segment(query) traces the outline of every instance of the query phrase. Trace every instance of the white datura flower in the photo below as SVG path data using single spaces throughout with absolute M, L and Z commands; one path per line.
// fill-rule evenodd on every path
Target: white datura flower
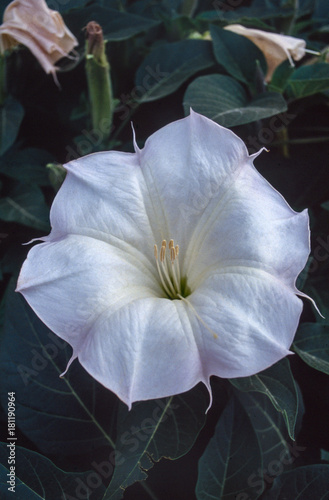
M 54 64 L 60 59 L 69 55 L 73 48 L 78 45 L 78 41 L 66 26 L 60 14 L 56 11 L 49 9 L 45 0 L 14 0 L 7 7 L 4 12 L 3 19 L 3 23 L 0 27 L 0 52 L 3 53 L 7 50 L 21 44 L 25 46 L 32 52 L 43 68 L 46 73 L 51 73 L 56 81 L 56 72 L 58 69 Z
M 262 30 L 247 28 L 238 24 L 233 24 L 225 27 L 225 29 L 246 37 L 254 43 L 264 54 L 268 67 L 268 71 L 266 77 L 266 82 L 270 81 L 277 66 L 287 59 L 288 59 L 292 67 L 294 65 L 294 61 L 298 61 L 303 58 L 306 52 L 317 54 L 313 51 L 306 50 L 306 44 L 305 40 L 285 35 L 263 31 Z
M 31 249 L 20 273 L 17 288 L 44 323 L 74 348 L 71 360 L 77 358 L 89 373 L 130 407 L 134 401 L 153 399 L 183 393 L 203 381 L 211 395 L 210 376 L 230 378 L 250 376 L 269 367 L 289 354 L 302 309 L 295 283 L 309 256 L 309 221 L 307 211 L 295 213 L 283 198 L 254 168 L 253 160 L 259 153 L 249 156 L 245 143 L 231 131 L 192 111 L 189 116 L 166 126 L 153 134 L 141 151 L 135 143 L 135 153 L 110 151 L 92 154 L 66 164 L 67 176 L 53 203 L 50 216 L 52 232 Z

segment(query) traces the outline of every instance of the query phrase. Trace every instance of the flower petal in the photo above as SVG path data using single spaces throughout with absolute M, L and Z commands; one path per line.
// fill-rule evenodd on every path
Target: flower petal
M 202 374 L 202 367 L 198 347 L 195 342 L 185 304 L 180 301 L 171 301 L 167 299 L 155 298 L 146 298 L 133 301 L 121 308 L 104 313 L 94 324 L 82 347 L 79 356 L 80 362 L 91 375 L 104 385 L 116 393 L 129 407 L 135 401 L 159 398 L 182 393 L 192 388 L 200 381 L 206 379 Z
M 208 203 L 214 188 L 218 197 L 225 193 L 247 160 L 248 154 L 245 144 L 231 131 L 192 111 L 187 118 L 172 123 L 156 132 L 146 141 L 144 149 L 138 153 L 142 170 L 154 210 L 154 219 L 159 221 L 158 240 L 173 238 L 179 245 L 183 256 L 191 236 L 191 232 L 199 220 L 200 212 Z
M 52 230 L 49 240 L 71 233 L 84 235 L 105 241 L 110 244 L 125 249 L 137 249 L 155 265 L 153 251 L 155 240 L 151 223 L 153 216 L 147 190 L 138 160 L 138 156 L 134 154 L 111 151 L 104 153 L 95 153 L 76 160 L 66 165 L 68 171 L 65 181 L 57 195 L 52 206 L 50 216 Z
M 75 235 L 71 235 L 57 241 L 39 244 L 32 248 L 22 268 L 17 288 L 49 328 L 73 347 L 73 358 L 77 357 L 86 370 L 97 380 L 115 393 L 130 407 L 133 401 L 163 397 L 187 391 L 203 379 L 200 358 L 184 303 L 163 298 L 163 293 L 150 268 L 141 264 L 139 255 L 132 256 L 102 241 Z
M 189 258 L 185 273 L 189 278 L 189 284 L 192 289 L 196 288 L 201 281 L 215 269 L 235 265 L 263 269 L 279 279 L 287 286 L 294 288 L 296 278 L 305 266 L 310 251 L 309 232 L 309 221 L 307 211 L 299 213 L 294 212 L 279 193 L 260 175 L 252 165 L 252 156 L 241 170 L 239 175 L 232 184 L 224 197 L 214 194 L 202 212 L 191 236 L 188 252 Z
M 224 29 L 226 29 L 240 35 L 244 36 L 253 42 L 265 55 L 268 66 L 268 71 L 266 77 L 266 81 L 270 81 L 277 66 L 288 58 L 291 65 L 294 66 L 293 59 L 297 61 L 304 57 L 306 44 L 305 40 L 281 34 L 268 32 L 262 30 L 247 28 L 238 24 L 226 25 Z
M 195 337 L 198 344 L 203 362 L 203 370 L 209 375 L 215 375 L 226 378 L 243 377 L 257 373 L 267 368 L 288 354 L 298 323 L 302 308 L 302 301 L 287 287 L 266 272 L 237 266 L 220 271 L 209 277 L 188 300 L 191 304 L 190 317 L 195 315 L 194 322 Z
M 20 291 L 44 323 L 59 336 L 71 344 L 75 354 L 78 354 L 84 341 L 98 317 L 105 311 L 114 311 L 128 303 L 143 297 L 162 297 L 163 293 L 154 270 L 147 260 L 131 247 L 128 251 L 119 249 L 99 240 L 83 236 L 69 235 L 70 236 L 51 242 L 42 243 L 33 247 L 24 263 L 18 280 L 17 291 Z

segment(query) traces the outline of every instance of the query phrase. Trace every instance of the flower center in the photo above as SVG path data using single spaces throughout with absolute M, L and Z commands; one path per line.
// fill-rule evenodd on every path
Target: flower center
M 170 239 L 168 247 L 166 240 L 163 240 L 161 246 L 160 251 L 158 251 L 158 246 L 154 244 L 154 254 L 159 275 L 162 287 L 166 294 L 171 299 L 179 299 L 190 294 L 190 292 L 186 284 L 186 279 L 181 277 L 179 265 L 179 246 L 174 244 L 174 240 Z
M 179 246 L 174 244 L 174 240 L 170 239 L 168 249 L 166 240 L 163 240 L 161 245 L 160 252 L 158 252 L 158 248 L 156 244 L 154 246 L 154 254 L 159 275 L 162 287 L 167 296 L 172 300 L 179 299 L 185 302 L 191 309 L 193 313 L 202 324 L 213 336 L 216 340 L 218 337 L 217 333 L 212 330 L 199 315 L 192 304 L 187 298 L 191 293 L 191 291 L 187 284 L 187 280 L 185 276 L 181 277 L 179 265 Z

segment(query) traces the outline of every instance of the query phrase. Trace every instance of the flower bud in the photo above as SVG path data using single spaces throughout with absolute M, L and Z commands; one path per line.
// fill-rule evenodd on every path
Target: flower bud
M 111 130 L 113 111 L 113 107 L 112 88 L 110 76 L 110 66 L 108 62 L 106 54 L 102 28 L 98 23 L 91 21 L 86 25 L 86 72 L 88 85 L 89 97 L 91 108 L 91 115 L 93 130 L 102 133 L 104 139 L 108 138 Z

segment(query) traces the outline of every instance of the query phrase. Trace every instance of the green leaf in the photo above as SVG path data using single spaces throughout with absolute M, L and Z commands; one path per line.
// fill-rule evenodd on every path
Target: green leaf
M 214 437 L 212 438 L 199 462 L 199 469 L 196 494 L 198 500 L 235 500 L 240 498 L 257 499 L 261 490 L 256 494 L 248 479 L 255 470 L 262 469 L 261 453 L 256 434 L 246 412 L 236 399 L 232 398 L 222 414 L 217 424 Z
M 184 96 L 184 106 L 185 114 L 188 114 L 190 107 L 195 111 L 204 115 L 222 125 L 226 127 L 231 127 L 248 123 L 272 116 L 287 110 L 287 106 L 285 101 L 279 93 L 267 92 L 258 96 L 253 99 L 249 99 L 245 90 L 239 82 L 228 76 L 222 75 L 207 75 L 195 79 L 189 86 Z
M 238 398 L 248 415 L 255 433 L 256 433 L 261 450 L 263 465 L 262 469 L 255 469 L 249 479 L 249 483 L 254 489 L 257 494 L 261 493 L 262 478 L 271 485 L 272 478 L 291 468 L 296 459 L 306 450 L 306 448 L 290 441 L 284 420 L 281 414 L 275 410 L 268 397 L 261 393 L 252 392 L 248 393 L 236 392 Z
M 211 24 L 210 31 L 214 46 L 214 52 L 216 59 L 220 66 L 228 72 L 234 78 L 244 83 L 254 83 L 258 61 L 264 75 L 267 73 L 267 64 L 264 55 L 257 46 L 244 36 L 239 35 Z
M 302 98 L 327 90 L 329 87 L 329 65 L 325 63 L 318 63 L 313 65 L 303 66 L 297 69 L 291 76 L 288 81 L 287 89 L 288 96 L 292 98 Z
M 295 382 L 290 369 L 290 365 L 287 359 L 283 359 L 271 367 L 260 373 L 249 377 L 233 379 L 229 381 L 238 389 L 244 392 L 259 392 L 265 394 L 271 401 L 275 409 L 281 413 L 287 426 L 290 438 L 294 440 L 294 433 L 298 410 L 298 394 L 296 388 Z
M 146 479 L 148 470 L 154 465 L 153 461 L 159 461 L 162 457 L 176 459 L 187 453 L 194 443 L 205 422 L 208 396 L 203 386 L 199 385 L 195 388 L 184 394 L 164 399 L 135 403 L 130 411 L 124 409 L 119 416 L 118 438 L 116 444 L 117 463 L 112 480 L 103 500 L 120 500 L 126 488 L 135 482 Z
M 38 318 L 20 294 L 14 292 L 15 283 L 12 282 L 7 295 L 4 326 L 0 342 L 0 367 L 2 374 L 0 381 L 0 395 L 2 408 L 7 408 L 7 393 L 13 391 L 17 394 L 16 403 L 16 424 L 24 434 L 29 439 L 44 453 L 65 456 L 71 454 L 83 454 L 102 446 L 114 445 L 111 437 L 116 420 L 118 401 L 117 397 L 94 380 L 81 366 L 77 360 L 73 363 L 64 377 L 60 378 L 71 356 L 71 349 L 66 343 L 51 332 Z
M 53 156 L 48 152 L 44 150 L 35 148 L 24 148 L 26 149 L 18 150 L 12 149 L 0 158 L 0 172 L 8 177 L 18 180 L 25 183 L 31 184 L 35 183 L 41 186 L 47 186 L 50 184 L 48 172 L 45 165 L 53 160 Z
M 329 500 L 329 465 L 316 464 L 302 467 L 296 469 L 285 473 L 276 478 L 270 491 L 266 493 L 263 500 L 282 500 L 286 499 L 293 500 L 308 500 L 312 499 L 321 500 Z
M 146 31 L 160 24 L 161 21 L 151 19 L 110 8 L 97 5 L 92 5 L 81 9 L 75 9 L 71 11 L 66 15 L 65 19 L 71 30 L 78 36 L 81 32 L 82 27 L 86 25 L 91 20 L 95 21 L 101 25 L 103 30 L 104 39 L 108 41 L 119 41 L 128 39 L 138 34 Z
M 15 461 L 14 465 L 8 463 L 9 451 L 8 445 L 11 442 L 0 443 L 0 490 L 1 498 L 14 498 L 28 500 L 67 500 L 79 498 L 87 498 L 90 500 L 96 500 L 100 498 L 105 488 L 99 475 L 92 471 L 81 473 L 68 473 L 58 468 L 48 459 L 37 453 L 18 446 L 14 445 Z M 14 491 L 7 489 L 12 486 L 8 482 L 10 479 L 10 467 L 14 467 L 15 479 L 13 483 L 15 487 Z
M 317 21 L 322 22 L 327 20 L 328 8 L 328 4 L 326 0 L 317 0 L 315 3 L 313 16 Z
M 50 4 L 49 7 L 53 9 L 55 8 L 60 12 L 65 12 L 71 9 L 76 9 L 84 7 L 88 2 L 89 4 L 89 0 L 65 0 L 65 4 L 64 2 L 56 2 L 56 7 L 55 6 Z
M 281 8 L 277 5 L 269 5 L 268 0 L 266 3 L 262 0 L 261 5 L 255 5 L 255 1 L 251 7 L 244 7 L 234 8 L 241 4 L 235 0 L 229 2 L 225 5 L 221 0 L 215 0 L 212 4 L 215 10 L 201 12 L 197 17 L 197 19 L 204 20 L 212 22 L 217 21 L 225 21 L 225 24 L 229 23 L 240 24 L 247 26 L 263 29 L 265 25 L 260 24 L 262 19 L 268 19 L 272 20 L 278 18 L 291 17 L 294 13 L 293 9 L 289 8 Z
M 65 179 L 66 175 L 66 171 L 62 164 L 55 163 L 48 163 L 46 166 L 48 170 L 49 174 L 49 178 L 52 185 L 56 193 L 59 190 L 63 183 Z
M 15 189 L 9 193 L 9 195 L 0 199 L 0 220 L 15 222 L 47 232 L 50 230 L 49 222 L 49 209 L 45 202 L 42 192 L 38 186 L 29 184 L 18 184 Z
M 204 40 L 184 40 L 181 41 L 162 45 L 153 50 L 145 59 L 137 71 L 135 80 L 136 86 L 141 94 L 138 102 L 147 102 L 162 98 L 174 92 L 188 79 L 196 73 L 210 67 L 215 64 L 211 49 L 211 42 Z
M 293 349 L 309 366 L 327 374 L 329 374 L 329 325 L 325 325 L 317 323 L 303 323 L 298 330 L 293 345 Z
M 5 101 L 3 106 L 0 107 L 0 155 L 4 154 L 8 149 L 12 146 L 16 139 L 19 131 L 20 126 L 24 116 L 24 110 L 21 104 L 15 99 L 9 96 Z
M 288 59 L 287 59 L 278 66 L 275 69 L 270 82 L 268 85 L 268 89 L 271 91 L 283 93 L 288 83 L 290 77 L 294 73 L 295 69 L 290 63 Z

